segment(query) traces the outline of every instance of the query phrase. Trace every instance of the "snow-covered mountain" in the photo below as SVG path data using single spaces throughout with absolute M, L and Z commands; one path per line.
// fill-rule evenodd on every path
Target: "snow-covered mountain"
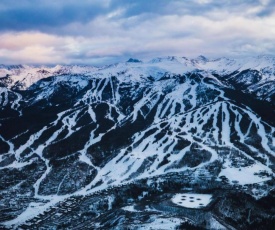
M 161 77 L 165 73 L 182 74 L 194 71 L 200 71 L 207 77 L 216 78 L 228 87 L 238 88 L 247 93 L 253 94 L 262 99 L 273 103 L 275 88 L 274 89 L 275 57 L 269 56 L 262 56 L 239 59 L 222 58 L 212 59 L 208 59 L 204 56 L 200 56 L 194 59 L 190 59 L 183 57 L 167 56 L 169 57 L 155 58 L 147 62 L 143 62 L 137 59 L 130 59 L 125 63 L 120 63 L 103 67 L 83 66 L 64 66 L 58 65 L 54 67 L 33 67 L 25 65 L 10 66 L 0 65 L 0 84 L 10 89 L 26 90 L 33 84 L 40 80 L 51 76 L 70 75 L 85 75 L 83 76 L 110 75 L 116 74 L 119 72 L 128 72 L 133 77 L 139 77 L 143 75 L 153 76 L 155 78 Z
M 96 228 L 138 228 L 142 225 L 147 229 L 162 222 L 175 227 L 179 225 L 183 228 L 193 226 L 213 229 L 244 227 L 273 226 L 275 210 L 267 204 L 274 199 L 275 145 L 275 58 L 265 56 L 241 59 L 230 59 L 226 58 L 212 59 L 200 56 L 198 58 L 172 57 L 156 58 L 146 62 L 135 59 L 103 67 L 75 66 L 40 67 L 20 66 L 0 66 L 0 196 L 3 201 L 0 205 L 0 224 L 6 228 L 67 228 L 71 229 Z M 182 205 L 175 194 L 184 192 L 200 199 L 206 193 L 213 200 L 203 208 L 192 208 Z M 245 211 L 251 206 L 257 211 Z M 239 202 L 239 208 L 233 202 Z

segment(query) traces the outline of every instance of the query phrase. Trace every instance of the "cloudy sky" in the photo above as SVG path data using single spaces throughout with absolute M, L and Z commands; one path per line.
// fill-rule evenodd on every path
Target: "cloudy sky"
M 275 54 L 275 0 L 270 0 L 82 0 L 0 0 L 0 64 L 17 64 L 21 63 L 28 64 L 102 64 L 125 60 L 131 57 L 145 59 L 153 57 L 171 55 L 193 57 L 202 54 L 209 57 L 226 56 L 240 56 L 270 54 Z

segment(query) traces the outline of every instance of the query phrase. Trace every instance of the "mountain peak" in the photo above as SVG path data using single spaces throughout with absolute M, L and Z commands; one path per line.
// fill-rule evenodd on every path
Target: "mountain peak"
M 138 59 L 133 58 L 129 58 L 127 62 L 128 63 L 141 63 L 142 61 Z
M 168 56 L 164 57 L 158 57 L 151 60 L 150 63 L 154 63 L 167 62 L 179 62 L 178 59 L 178 57 L 174 56 Z
M 205 56 L 201 55 L 199 55 L 196 59 L 197 61 L 201 61 L 205 62 L 209 61 Z

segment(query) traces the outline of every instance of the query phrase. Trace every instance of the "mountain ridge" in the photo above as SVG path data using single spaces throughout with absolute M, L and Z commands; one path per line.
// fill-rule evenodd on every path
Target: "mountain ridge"
M 20 227 L 27 223 L 33 225 L 41 215 L 47 217 L 48 213 L 57 212 L 56 207 L 73 199 L 77 208 L 81 208 L 77 203 L 83 199 L 87 201 L 98 194 L 103 203 L 107 202 L 107 207 L 99 205 L 92 212 L 90 208 L 63 213 L 65 219 L 77 214 L 80 221 L 87 223 L 85 212 L 98 213 L 89 226 L 95 226 L 99 223 L 106 228 L 103 222 L 104 216 L 101 212 L 121 211 L 121 207 L 146 200 L 146 193 L 153 197 L 183 191 L 216 191 L 216 193 L 232 191 L 240 192 L 257 202 L 265 197 L 270 197 L 274 188 L 275 154 L 274 97 L 274 65 L 263 61 L 255 66 L 247 69 L 248 64 L 242 65 L 227 59 L 218 59 L 210 61 L 202 56 L 193 62 L 184 58 L 168 57 L 147 62 L 119 63 L 99 68 L 93 67 L 54 67 L 52 72 L 36 68 L 30 68 L 34 78 L 30 81 L 23 80 L 31 76 L 20 73 L 0 78 L 0 152 L 1 196 L 5 198 L 2 210 L 4 226 L 13 228 Z M 228 221 L 224 210 L 217 211 L 215 204 L 207 213 L 218 215 L 224 224 L 236 227 L 234 221 Z M 37 227 L 53 226 L 54 222 L 63 223 L 56 215 L 53 221 L 37 221 Z M 263 210 L 262 219 L 272 217 Z M 220 199 L 229 199 L 229 195 L 219 199 L 215 196 L 216 203 Z M 198 63 L 203 63 L 204 69 L 198 69 Z M 113 228 L 118 217 L 113 217 Z M 185 216 L 189 210 L 183 209 Z M 216 69 L 211 69 L 214 62 Z M 118 208 L 110 208 L 116 204 Z
M 246 93 L 255 94 L 270 102 L 274 101 L 274 95 L 275 89 L 273 84 L 275 80 L 274 74 L 275 70 L 275 57 L 263 55 L 251 58 L 239 59 L 220 58 L 208 59 L 200 56 L 194 59 L 189 59 L 185 57 L 167 56 L 169 57 L 157 58 L 153 59 L 147 62 L 124 62 L 106 66 L 99 67 L 89 66 L 67 65 L 64 66 L 60 65 L 53 67 L 47 67 L 43 66 L 39 67 L 34 67 L 23 65 L 16 66 L 15 69 L 9 70 L 9 67 L 3 68 L 3 65 L 0 69 L 0 83 L 5 87 L 24 90 L 26 89 L 39 80 L 47 77 L 67 74 L 81 74 L 85 76 L 92 76 L 97 74 L 106 75 L 116 74 L 116 72 L 132 71 L 135 76 L 143 74 L 142 71 L 146 71 L 145 75 L 152 75 L 156 79 L 158 71 L 163 76 L 165 72 L 177 74 L 182 74 L 197 71 L 202 71 L 212 78 L 215 78 L 215 75 L 219 75 L 218 81 L 229 86 L 233 84 L 246 92 Z M 242 74 L 249 71 L 252 75 L 245 74 L 246 76 L 242 78 Z M 272 95 L 265 94 L 270 91 Z M 144 70 L 138 72 L 140 68 Z

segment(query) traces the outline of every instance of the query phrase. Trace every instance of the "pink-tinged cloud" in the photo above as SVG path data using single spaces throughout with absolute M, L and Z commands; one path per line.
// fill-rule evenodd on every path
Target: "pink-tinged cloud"
M 196 0 L 184 1 L 177 0 L 173 1 L 159 0 L 157 5 L 154 1 L 103 0 L 89 1 L 82 4 L 75 0 L 63 1 L 55 3 L 38 0 L 41 4 L 36 7 L 28 0 L 15 4 L 14 0 L 9 1 L 3 0 L 0 4 L 0 21 L 5 23 L 0 25 L 0 63 L 10 64 L 29 63 L 37 64 L 74 63 L 92 64 L 108 61 L 112 62 L 123 59 L 125 60 L 132 56 L 139 58 L 168 55 L 195 56 L 202 54 L 209 56 L 221 56 L 273 54 L 275 50 L 274 38 L 275 34 L 275 16 L 274 12 L 275 2 L 267 0 L 227 1 Z

